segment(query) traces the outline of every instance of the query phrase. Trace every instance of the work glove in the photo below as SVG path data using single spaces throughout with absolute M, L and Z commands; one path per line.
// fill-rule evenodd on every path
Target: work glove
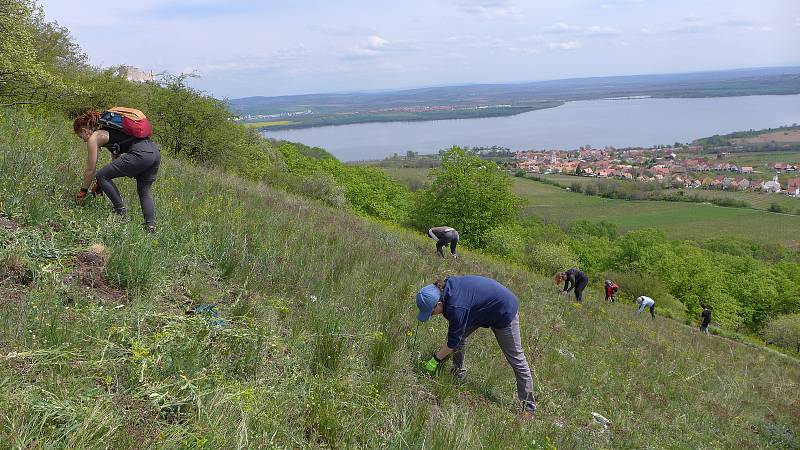
M 93 196 L 101 196 L 103 195 L 103 191 L 99 184 L 95 180 L 91 188 L 91 192 Z
M 435 354 L 424 364 L 424 368 L 430 375 L 434 375 L 437 371 L 441 362 L 442 361 L 438 359 Z
M 88 189 L 85 188 L 81 188 L 79 192 L 77 193 L 76 198 L 76 202 L 78 206 L 83 206 L 85 201 L 85 199 L 88 193 Z

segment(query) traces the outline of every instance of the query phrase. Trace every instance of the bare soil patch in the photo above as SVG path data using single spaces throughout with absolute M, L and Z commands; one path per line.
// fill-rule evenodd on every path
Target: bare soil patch
M 24 288 L 9 286 L 4 286 L 0 285 L 0 305 L 8 304 L 17 302 L 22 301 L 25 297 L 27 292 Z
M 100 244 L 94 244 L 87 249 L 77 254 L 76 259 L 76 269 L 72 274 L 67 277 L 67 281 L 75 281 L 81 288 L 91 290 L 93 294 L 105 301 L 116 303 L 127 303 L 127 292 L 109 285 L 103 274 L 105 268 L 108 260 L 108 252 L 106 248 Z
M 20 223 L 2 215 L 0 215 L 0 229 L 5 229 L 16 230 L 22 227 Z

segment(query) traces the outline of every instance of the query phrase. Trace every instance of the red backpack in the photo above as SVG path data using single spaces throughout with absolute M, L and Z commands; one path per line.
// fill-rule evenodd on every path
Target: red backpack
M 102 112 L 98 121 L 102 128 L 117 130 L 136 138 L 143 139 L 152 136 L 152 127 L 146 116 L 140 111 L 136 109 L 123 107 L 114 107 Z

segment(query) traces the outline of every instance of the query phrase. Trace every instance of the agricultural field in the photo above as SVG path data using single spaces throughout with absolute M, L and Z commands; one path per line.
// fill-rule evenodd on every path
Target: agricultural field
M 769 132 L 750 137 L 740 138 L 736 138 L 730 139 L 732 143 L 741 145 L 748 144 L 786 143 L 800 143 L 800 130 L 796 129 L 791 130 L 781 130 Z
M 771 213 L 757 209 L 721 207 L 703 203 L 652 201 L 634 201 L 611 199 L 574 193 L 558 187 L 527 179 L 514 178 L 514 191 L 528 201 L 525 212 L 547 222 L 566 226 L 577 220 L 602 220 L 617 224 L 623 231 L 644 228 L 655 228 L 663 230 L 669 238 L 701 240 L 722 236 L 729 236 L 750 239 L 765 243 L 779 242 L 794 247 L 800 237 L 800 216 Z M 427 169 L 391 168 L 386 170 L 392 177 L 411 186 L 424 184 L 427 180 Z M 574 177 L 585 182 L 593 182 L 590 178 Z M 796 200 L 778 196 L 785 201 Z
M 800 211 L 800 199 L 778 194 L 772 194 L 760 192 L 742 191 L 728 191 L 704 189 L 663 189 L 659 192 L 670 193 L 683 191 L 686 196 L 698 196 L 709 200 L 717 198 L 730 198 L 747 202 L 751 205 L 752 208 L 766 211 L 773 203 L 777 204 L 791 212 Z M 541 175 L 546 179 L 560 184 L 565 187 L 570 187 L 573 183 L 577 183 L 583 186 L 599 183 L 600 179 L 596 178 L 554 174 L 552 175 Z M 623 180 L 611 180 L 620 183 L 628 182 Z
M 756 172 L 761 172 L 760 176 L 764 178 L 771 177 L 774 172 L 768 166 L 777 162 L 792 163 L 796 163 L 800 162 L 800 151 L 794 150 L 788 150 L 786 151 L 744 152 L 733 153 L 722 159 L 716 160 L 716 154 L 703 154 L 679 153 L 680 158 L 695 158 L 700 157 L 707 158 L 711 161 L 716 161 L 729 163 L 733 163 L 739 166 L 752 166 Z
M 682 202 L 648 201 L 634 201 L 610 199 L 570 192 L 560 188 L 531 180 L 515 178 L 515 191 L 529 201 L 525 211 L 546 221 L 566 225 L 576 220 L 603 220 L 617 224 L 622 231 L 648 227 L 661 229 L 672 239 L 706 239 L 722 236 L 730 236 L 753 239 L 767 243 L 776 242 L 791 243 L 800 237 L 800 216 L 770 213 L 752 209 L 720 207 L 714 205 Z

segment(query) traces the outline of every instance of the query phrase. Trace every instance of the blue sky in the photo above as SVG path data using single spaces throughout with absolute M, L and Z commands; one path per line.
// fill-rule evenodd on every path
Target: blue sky
M 131 2 L 40 0 L 48 18 L 68 27 L 95 66 L 127 64 L 156 72 L 197 73 L 194 86 L 218 97 L 234 97 L 390 89 L 437 85 L 526 81 L 593 76 L 681 72 L 748 67 L 800 65 L 800 0 L 409 0 L 333 1 L 311 0 L 282 1 L 208 0 L 139 0 Z

